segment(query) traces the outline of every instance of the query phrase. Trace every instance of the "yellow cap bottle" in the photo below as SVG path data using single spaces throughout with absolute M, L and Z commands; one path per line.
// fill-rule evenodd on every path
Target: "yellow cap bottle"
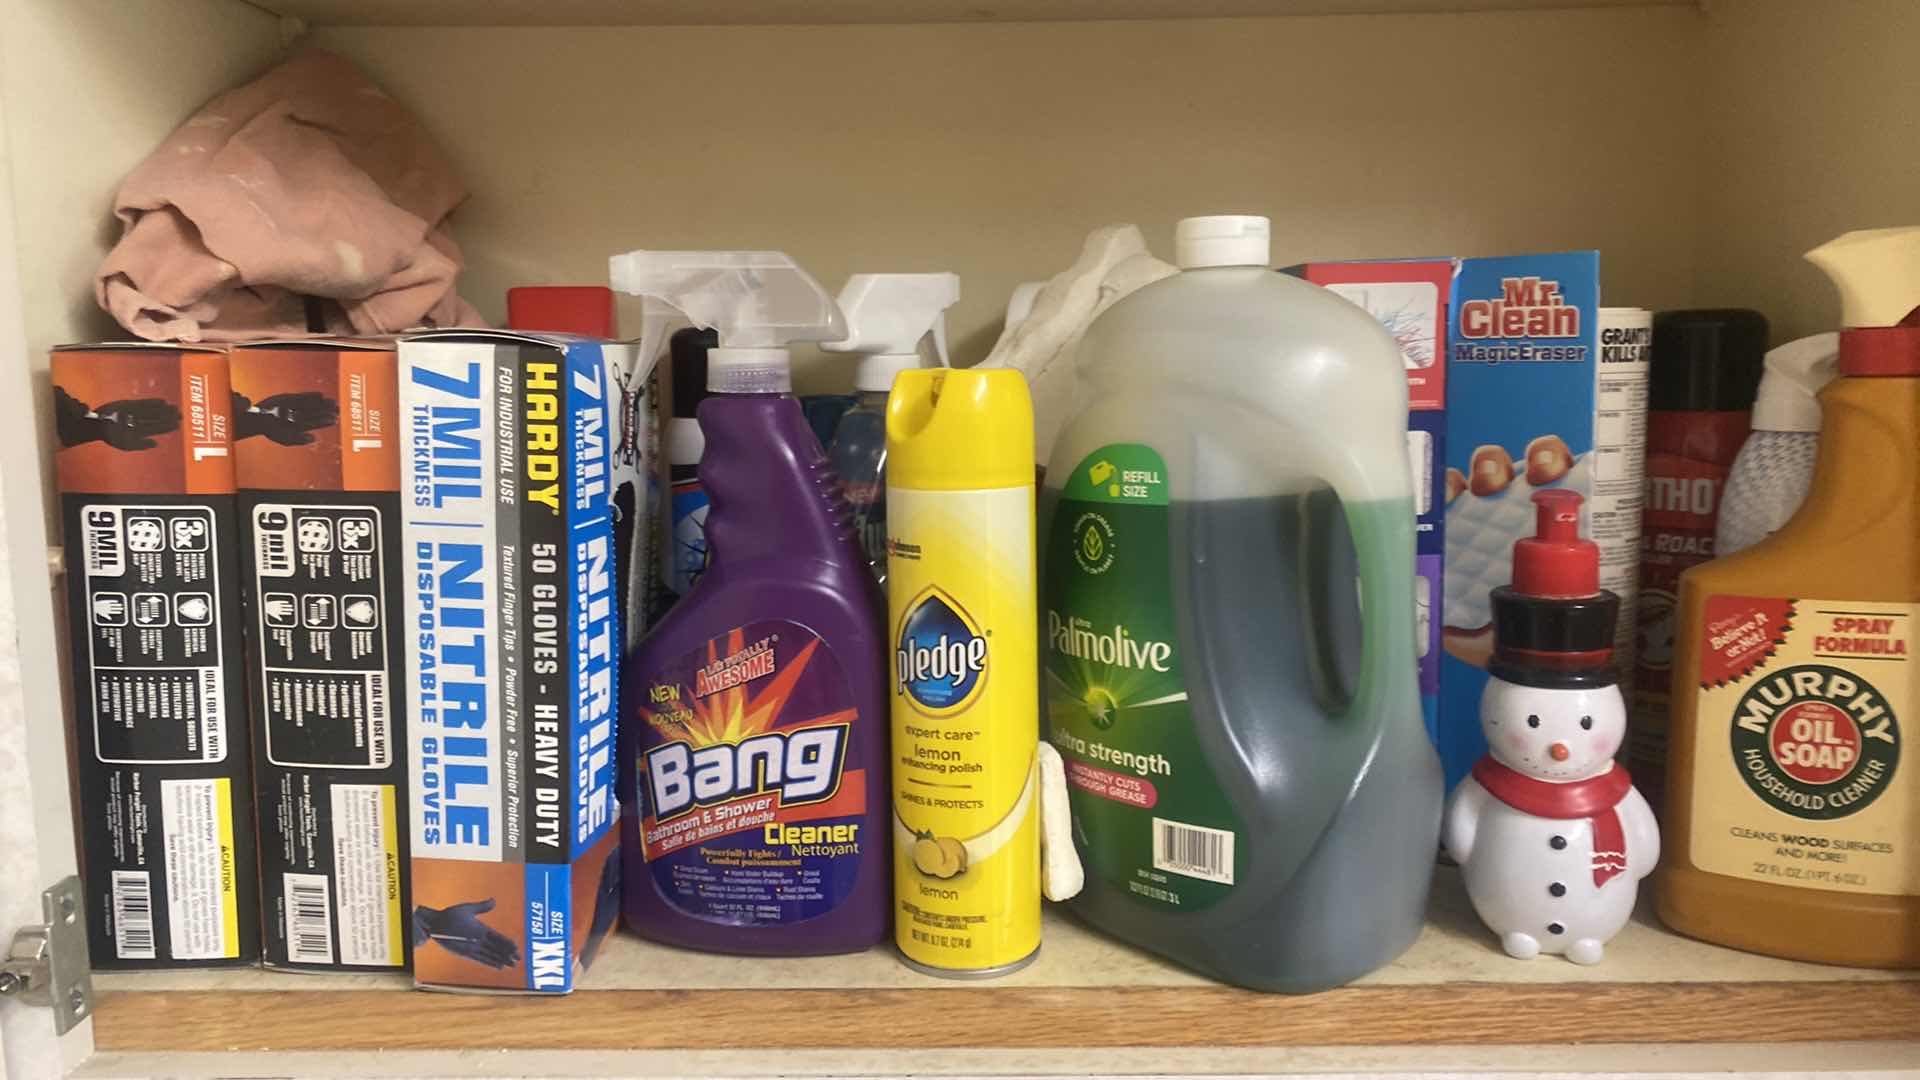
M 1836 280 L 1844 303 L 1838 377 L 1819 395 L 1824 418 L 1812 486 L 1799 512 L 1767 540 L 1689 571 L 1682 578 L 1675 632 L 1666 819 L 1657 907 L 1663 920 L 1682 933 L 1753 951 L 1820 962 L 1869 966 L 1920 966 L 1920 762 L 1905 754 L 1905 742 L 1920 720 L 1920 467 L 1914 452 L 1920 437 L 1920 228 L 1849 233 L 1807 256 Z
M 1040 892 L 1037 641 L 1032 407 L 1024 376 L 1013 370 L 927 370 L 901 371 L 892 387 L 887 415 L 888 599 L 892 670 L 893 804 L 895 820 L 895 934 L 907 964 L 932 974 L 965 977 L 993 976 L 1022 967 L 1039 949 Z

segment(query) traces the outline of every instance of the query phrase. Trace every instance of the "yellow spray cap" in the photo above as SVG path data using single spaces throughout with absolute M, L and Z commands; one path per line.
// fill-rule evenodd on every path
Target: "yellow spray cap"
M 975 490 L 1032 485 L 1035 478 L 1033 413 L 1025 375 L 1013 369 L 924 369 L 899 372 L 889 396 L 887 411 L 887 479 L 890 486 L 926 490 Z

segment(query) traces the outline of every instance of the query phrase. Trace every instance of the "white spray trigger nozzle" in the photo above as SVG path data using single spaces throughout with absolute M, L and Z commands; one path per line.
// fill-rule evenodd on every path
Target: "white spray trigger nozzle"
M 837 304 L 818 282 L 785 253 L 773 251 L 638 251 L 610 257 L 610 283 L 616 291 L 653 298 L 683 313 L 693 326 L 715 329 L 719 346 L 708 353 L 709 390 L 722 393 L 786 393 L 791 389 L 789 343 L 800 341 L 830 341 L 846 336 L 846 322 Z
M 679 310 L 660 298 L 649 296 L 643 298 L 642 309 L 641 333 L 639 341 L 638 361 L 642 371 L 651 371 L 674 331 L 692 324 Z
M 844 339 L 821 344 L 824 351 L 855 354 L 863 357 L 854 381 L 860 391 L 887 391 L 899 371 L 924 366 L 920 349 L 923 339 L 932 337 L 934 353 L 940 367 L 949 363 L 944 312 L 960 299 L 960 282 L 956 273 L 854 274 L 840 291 L 839 304 L 847 319 L 848 334 Z

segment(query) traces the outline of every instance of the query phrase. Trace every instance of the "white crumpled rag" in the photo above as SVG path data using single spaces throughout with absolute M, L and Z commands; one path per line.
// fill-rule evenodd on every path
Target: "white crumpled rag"
M 1008 326 L 980 368 L 1015 368 L 1027 377 L 1033 402 L 1036 459 L 1043 464 L 1049 459 L 1055 439 L 1076 408 L 1077 381 L 1076 356 L 1079 341 L 1095 317 L 1123 297 L 1148 284 L 1179 272 L 1176 267 L 1152 257 L 1137 225 L 1106 225 L 1090 233 L 1076 262 L 1032 293 L 1030 311 L 1025 286 L 1010 309 Z M 1085 874 L 1072 839 L 1071 815 L 1064 764 L 1055 748 L 1043 740 L 1038 745 L 1035 767 L 1039 788 L 1043 896 L 1061 902 L 1080 893 Z
M 1033 298 L 1030 314 L 1004 332 L 980 367 L 1018 369 L 1026 375 L 1034 402 L 1036 458 L 1043 464 L 1049 459 L 1055 438 L 1075 410 L 1077 377 L 1075 359 L 1078 343 L 1093 319 L 1123 297 L 1148 284 L 1179 272 L 1177 268 L 1152 256 L 1137 225 L 1103 225 L 1090 233 L 1075 264 L 1049 280 Z
M 454 293 L 462 255 L 445 228 L 445 218 L 467 195 L 448 163 L 412 115 L 338 55 L 310 49 L 250 83 L 215 98 L 175 131 L 123 181 L 114 203 L 124 233 L 97 273 L 96 296 L 99 304 L 135 335 L 151 340 L 228 341 L 319 332 L 378 336 L 422 325 L 482 325 L 477 312 Z M 323 298 L 315 306 L 320 326 L 309 325 L 308 298 Z

